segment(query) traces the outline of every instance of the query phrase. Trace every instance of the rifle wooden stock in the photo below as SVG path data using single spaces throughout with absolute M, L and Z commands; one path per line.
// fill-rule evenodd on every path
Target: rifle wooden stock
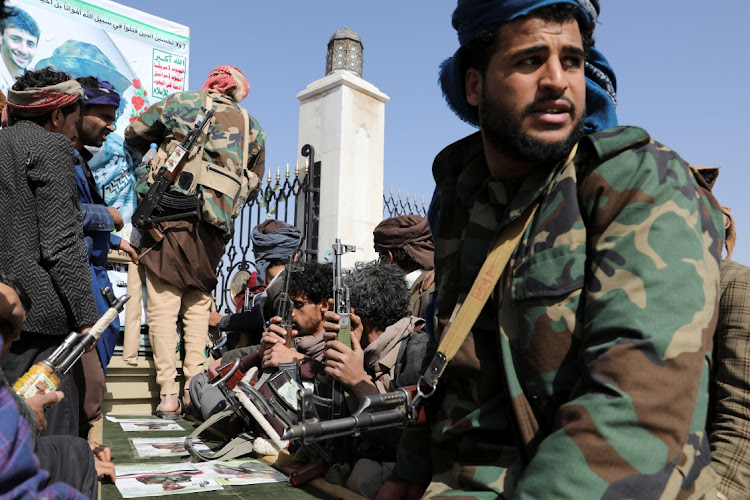
M 237 369 L 225 382 L 226 386 L 231 390 L 234 390 L 238 382 L 241 381 L 245 374 L 241 370 Z M 220 378 L 222 378 L 227 375 L 234 365 L 232 363 L 228 363 L 217 368 L 217 373 Z
M 146 226 L 147 233 L 152 237 L 155 243 L 161 242 L 164 238 L 164 233 L 158 228 L 156 224 L 151 223 Z
M 329 468 L 329 465 L 323 458 L 319 457 L 309 463 L 292 472 L 289 476 L 290 482 L 294 487 L 299 487 L 316 478 L 326 474 Z

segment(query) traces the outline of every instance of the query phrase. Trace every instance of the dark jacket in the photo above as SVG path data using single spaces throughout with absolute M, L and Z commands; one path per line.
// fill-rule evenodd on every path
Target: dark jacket
M 51 335 L 64 335 L 77 328 L 95 323 L 98 317 L 92 293 L 91 277 L 84 245 L 80 210 L 78 205 L 73 161 L 74 151 L 72 142 L 66 136 L 48 132 L 32 122 L 21 121 L 15 125 L 0 130 L 0 272 L 17 277 L 33 302 L 23 331 Z

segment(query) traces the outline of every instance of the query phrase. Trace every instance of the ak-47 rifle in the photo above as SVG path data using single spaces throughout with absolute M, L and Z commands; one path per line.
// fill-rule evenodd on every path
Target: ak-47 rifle
M 342 255 L 347 252 L 355 252 L 357 247 L 350 245 L 342 244 L 340 239 L 336 238 L 333 247 L 334 260 L 333 273 L 333 290 L 334 310 L 340 317 L 337 339 L 351 349 L 351 340 L 350 303 L 349 288 L 344 284 L 342 275 L 341 262 Z
M 317 477 L 325 474 L 331 464 L 348 462 L 351 456 L 351 443 L 347 440 L 343 440 L 337 435 L 327 435 L 322 438 L 326 442 L 319 445 L 310 440 L 304 443 L 313 447 L 319 457 L 308 464 L 293 472 L 290 476 L 290 481 L 294 486 L 299 486 Z M 341 258 L 344 253 L 356 251 L 356 246 L 343 244 L 337 237 L 333 246 L 334 261 L 333 268 L 333 298 L 334 306 L 333 311 L 340 316 L 337 339 L 351 349 L 350 297 L 348 288 L 344 283 L 342 273 Z M 331 397 L 329 401 L 314 395 L 310 390 L 301 391 L 299 409 L 301 421 L 305 420 L 308 415 L 315 421 L 319 421 L 314 398 L 324 402 L 329 411 L 327 416 L 328 420 L 335 420 L 348 413 L 347 402 L 352 396 L 346 393 L 340 383 L 331 381 Z M 304 424 L 297 424 L 287 428 L 285 436 L 290 430 Z
M 393 427 L 403 428 L 409 425 L 422 425 L 428 420 L 427 409 L 421 404 L 426 395 L 415 386 L 401 387 L 392 392 L 363 396 L 356 411 L 349 416 L 331 420 L 321 420 L 315 411 L 312 391 L 302 391 L 298 396 L 300 400 L 300 423 L 290 426 L 283 434 L 282 439 L 294 441 L 298 440 L 305 444 L 346 436 L 358 436 L 364 432 Z
M 285 269 L 285 273 L 282 291 L 280 295 L 280 302 L 278 314 L 281 318 L 280 326 L 286 330 L 286 347 L 291 348 L 292 338 L 293 323 L 292 319 L 293 304 L 289 294 L 289 289 L 292 273 L 304 270 L 302 266 L 295 265 L 294 260 L 296 252 L 287 258 Z
M 39 393 L 55 392 L 62 382 L 62 377 L 80 358 L 87 349 L 94 345 L 104 331 L 123 309 L 130 295 L 122 295 L 118 300 L 108 286 L 100 290 L 110 303 L 110 307 L 104 314 L 91 328 L 86 334 L 70 333 L 59 347 L 46 359 L 38 362 L 16 381 L 13 388 L 23 399 L 27 399 Z
M 304 270 L 302 266 L 295 264 L 294 259 L 297 251 L 287 258 L 285 269 L 284 280 L 282 284 L 282 291 L 279 296 L 280 300 L 279 308 L 277 313 L 281 318 L 280 326 L 286 330 L 286 346 L 291 348 L 293 323 L 292 319 L 293 305 L 289 295 L 289 289 L 292 273 Z M 230 362 L 217 368 L 217 377 L 211 381 L 212 384 L 217 383 L 218 379 L 224 379 L 221 383 L 229 390 L 234 390 L 236 385 L 243 377 L 244 373 L 238 369 L 238 365 Z M 261 377 L 257 384 L 262 385 L 269 377 Z
M 201 217 L 200 197 L 195 197 L 195 209 L 191 211 L 192 207 L 186 207 L 188 210 L 175 214 L 165 214 L 165 208 L 162 200 L 168 189 L 181 172 L 186 159 L 191 153 L 203 131 L 210 122 L 214 113 L 213 109 L 206 111 L 205 107 L 201 107 L 201 111 L 206 115 L 198 114 L 193 127 L 169 156 L 154 178 L 154 181 L 145 197 L 139 203 L 131 219 L 132 225 L 138 229 L 143 229 L 149 223 L 148 231 L 157 244 L 163 239 L 164 235 L 161 229 L 157 226 L 160 221 L 183 219 L 187 216 L 195 215 Z

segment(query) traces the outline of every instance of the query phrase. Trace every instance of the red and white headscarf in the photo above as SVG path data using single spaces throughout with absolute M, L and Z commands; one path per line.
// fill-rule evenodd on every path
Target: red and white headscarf
M 210 72 L 208 77 L 202 86 L 201 91 L 214 91 L 228 96 L 238 103 L 248 95 L 250 87 L 248 81 L 240 70 L 233 66 L 227 65 L 223 65 L 215 68 Z
M 30 87 L 22 91 L 18 91 L 10 88 L 8 92 L 6 108 L 9 114 L 14 117 L 21 117 L 40 116 L 48 113 L 56 109 L 70 105 L 81 99 L 83 92 L 80 84 L 75 80 L 71 79 L 58 84 L 44 87 Z

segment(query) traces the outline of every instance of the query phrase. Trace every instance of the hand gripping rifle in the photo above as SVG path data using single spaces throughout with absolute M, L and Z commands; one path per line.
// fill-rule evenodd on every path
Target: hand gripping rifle
M 154 181 L 146 195 L 138 205 L 131 219 L 132 225 L 138 229 L 142 229 L 149 223 L 155 224 L 162 221 L 182 219 L 190 215 L 200 216 L 200 197 L 195 197 L 195 207 L 183 207 L 188 210 L 175 214 L 164 214 L 166 208 L 163 204 L 164 195 L 182 170 L 186 159 L 195 147 L 198 139 L 210 122 L 214 113 L 213 109 L 206 111 L 205 107 L 201 107 L 201 111 L 205 112 L 205 116 L 198 114 L 193 127 L 169 156 L 154 178 Z M 152 226 L 148 230 L 156 243 L 160 242 L 164 236 L 162 231 L 156 226 Z
M 357 248 L 353 245 L 342 244 L 340 239 L 336 238 L 333 247 L 334 258 L 333 275 L 333 286 L 334 312 L 340 316 L 337 339 L 351 349 L 351 341 L 350 302 L 349 289 L 343 282 L 341 266 L 341 259 L 343 254 L 347 252 L 355 252 Z
M 80 358 L 87 349 L 94 345 L 104 331 L 123 309 L 130 295 L 122 295 L 118 300 L 109 287 L 104 287 L 102 293 L 110 303 L 110 307 L 86 334 L 71 333 L 55 351 L 46 359 L 38 362 L 16 381 L 13 388 L 23 399 L 27 399 L 39 393 L 43 394 L 57 389 L 62 381 L 62 377 Z
M 278 314 L 281 318 L 280 326 L 286 330 L 286 347 L 290 349 L 292 342 L 292 337 L 293 323 L 292 318 L 293 304 L 289 295 L 289 289 L 292 273 L 304 270 L 303 266 L 295 265 L 294 258 L 297 253 L 296 251 L 286 259 L 285 273 L 282 291 L 280 295 L 280 304 Z

